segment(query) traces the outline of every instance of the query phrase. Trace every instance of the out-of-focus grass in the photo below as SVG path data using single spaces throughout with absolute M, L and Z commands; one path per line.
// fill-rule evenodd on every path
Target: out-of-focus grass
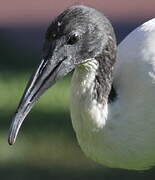
M 7 110 L 12 110 L 18 102 L 22 94 L 30 75 L 25 73 L 23 74 L 15 74 L 6 72 L 2 74 L 0 74 L 0 84 L 1 100 L 0 109 L 6 108 L 7 106 Z M 69 84 L 70 78 L 66 78 L 66 79 L 59 82 L 50 89 L 44 96 L 44 98 L 41 98 L 39 105 L 36 108 L 42 111 L 49 112 L 54 111 L 59 108 L 61 112 L 63 110 L 68 111 L 69 99 Z M 50 108 L 51 106 L 51 110 Z
M 44 179 L 49 180 L 53 179 L 64 180 L 64 179 L 69 180 L 73 179 L 77 180 L 81 179 L 85 180 L 86 179 L 92 180 L 96 179 L 115 180 L 133 179 L 135 180 L 139 179 L 144 180 L 148 179 L 150 180 L 155 178 L 154 170 L 143 172 L 130 171 L 106 168 L 86 158 L 79 147 L 72 128 L 70 120 L 69 107 L 69 97 L 70 77 L 64 80 L 59 82 L 43 95 L 40 100 L 26 119 L 20 131 L 16 144 L 11 147 L 7 143 L 7 134 L 11 118 L 16 108 L 21 97 L 30 74 L 23 73 L 19 73 L 1 72 L 0 77 L 0 179 L 7 180 L 13 180 L 18 179 L 22 180 L 31 179 L 35 179 L 40 180 Z
M 73 131 L 70 120 L 69 107 L 69 86 L 70 78 L 66 78 L 66 79 L 59 82 L 50 89 L 40 100 L 26 119 L 19 133 L 19 136 L 15 145 L 11 147 L 7 144 L 7 129 L 9 128 L 10 122 L 11 117 L 16 109 L 16 108 L 24 90 L 26 83 L 29 78 L 29 74 L 15 74 L 7 72 L 3 72 L 0 76 L 0 121 L 1 125 L 0 138 L 0 164 L 15 164 L 13 163 L 22 164 L 27 164 L 32 165 L 37 167 L 41 166 L 45 167 L 56 166 L 69 167 L 73 169 L 78 167 L 79 168 L 89 167 L 85 165 L 89 163 L 91 168 L 96 166 L 91 161 L 87 160 L 81 151 L 76 141 L 74 132 Z

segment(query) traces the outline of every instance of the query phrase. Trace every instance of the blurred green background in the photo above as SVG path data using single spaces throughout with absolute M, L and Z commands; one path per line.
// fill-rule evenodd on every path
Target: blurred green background
M 85 157 L 78 144 L 71 124 L 69 110 L 69 91 L 71 75 L 59 82 L 46 93 L 45 93 L 26 119 L 21 129 L 15 145 L 10 147 L 7 143 L 7 136 L 11 118 L 18 104 L 30 75 L 40 61 L 42 45 L 44 34 L 49 23 L 57 13 L 70 5 L 81 3 L 79 1 L 53 1 L 43 0 L 37 1 L 37 6 L 34 1 L 22 1 L 16 0 L 11 2 L 7 1 L 1 2 L 0 13 L 1 11 L 0 24 L 0 180 L 24 180 L 28 179 L 39 180 L 44 179 L 48 180 L 55 179 L 60 180 L 64 179 L 68 180 L 75 179 L 79 180 L 84 179 L 124 180 L 135 179 L 133 180 L 155 179 L 155 167 L 147 171 L 131 171 L 107 168 L 100 165 Z M 152 11 L 155 5 L 154 1 L 136 1 L 131 3 L 119 0 L 113 1 L 90 1 L 84 0 L 82 4 L 90 5 L 99 9 L 107 13 L 114 26 L 118 41 L 119 42 L 132 30 L 140 24 L 153 16 L 154 10 Z M 139 4 L 139 8 L 135 7 Z M 123 9 L 127 8 L 127 12 Z

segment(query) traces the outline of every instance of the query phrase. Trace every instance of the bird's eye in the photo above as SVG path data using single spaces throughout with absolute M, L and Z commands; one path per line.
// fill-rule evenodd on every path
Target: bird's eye
M 79 35 L 77 34 L 73 34 L 69 36 L 67 42 L 67 44 L 72 45 L 76 43 L 79 39 Z

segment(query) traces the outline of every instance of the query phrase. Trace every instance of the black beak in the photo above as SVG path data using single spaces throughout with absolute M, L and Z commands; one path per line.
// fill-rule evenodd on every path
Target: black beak
M 35 73 L 32 77 L 29 82 L 22 98 L 15 114 L 12 119 L 12 121 L 9 132 L 8 142 L 10 145 L 14 144 L 20 128 L 25 118 L 32 108 L 33 106 L 37 101 L 40 96 L 51 86 L 58 80 L 67 74 L 74 69 L 74 65 L 72 64 L 71 66 L 71 60 L 66 57 L 64 57 L 61 61 L 59 60 L 54 59 L 50 60 L 42 60 Z

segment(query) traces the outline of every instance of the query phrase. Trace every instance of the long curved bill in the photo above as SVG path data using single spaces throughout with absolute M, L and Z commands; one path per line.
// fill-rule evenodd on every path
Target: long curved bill
M 64 59 L 60 61 L 54 60 L 55 61 L 47 60 L 42 60 L 35 73 L 32 77 L 29 82 L 22 98 L 15 114 L 12 119 L 12 122 L 9 131 L 8 142 L 10 145 L 14 144 L 18 133 L 21 126 L 25 118 L 34 105 L 38 99 L 45 91 L 47 89 L 51 86 L 59 79 L 64 76 L 74 68 L 67 68 L 64 62 Z

